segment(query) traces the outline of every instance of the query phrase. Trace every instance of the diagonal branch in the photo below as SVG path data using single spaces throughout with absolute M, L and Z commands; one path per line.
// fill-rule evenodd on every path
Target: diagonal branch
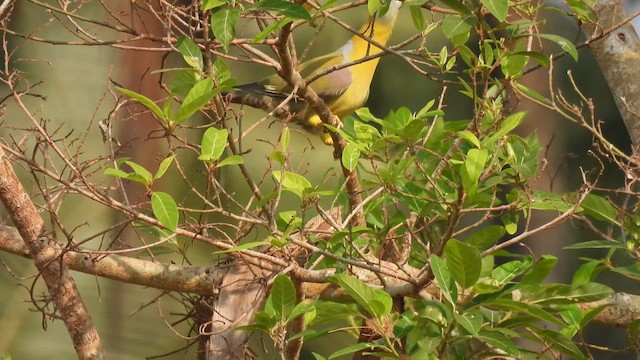
M 56 243 L 48 238 L 43 220 L 16 175 L 8 158 L 0 146 L 0 199 L 11 217 L 18 230 L 46 284 L 56 309 L 64 322 L 71 337 L 79 359 L 104 359 L 105 357 L 100 338 L 93 324 L 90 316 L 80 296 L 74 281 L 63 258 L 63 249 Z

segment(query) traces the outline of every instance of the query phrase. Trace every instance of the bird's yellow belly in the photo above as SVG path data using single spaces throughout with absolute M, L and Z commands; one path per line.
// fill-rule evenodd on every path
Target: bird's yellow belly
M 365 88 L 363 89 L 356 86 L 352 86 L 339 97 L 327 105 L 334 114 L 340 119 L 353 113 L 357 109 L 363 106 L 367 99 L 369 94 L 369 88 Z
M 342 95 L 326 104 L 334 115 L 341 119 L 351 114 L 356 110 L 364 105 L 369 95 L 369 87 L 364 88 L 351 85 Z M 312 111 L 307 114 L 306 120 L 306 124 L 314 128 L 320 128 L 323 122 L 315 112 Z

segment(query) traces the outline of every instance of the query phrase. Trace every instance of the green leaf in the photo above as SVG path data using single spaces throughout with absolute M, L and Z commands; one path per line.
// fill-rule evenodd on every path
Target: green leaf
M 316 300 L 316 305 L 317 317 L 313 324 L 318 325 L 324 323 L 329 323 L 337 321 L 342 321 L 346 318 L 351 317 L 362 317 L 360 310 L 355 304 L 337 303 L 339 302 L 330 301 Z
M 545 344 L 550 344 L 552 348 L 559 351 L 572 356 L 579 359 L 586 359 L 584 355 L 580 351 L 574 342 L 569 338 L 558 332 L 550 330 L 544 329 L 537 329 L 533 331 L 543 338 Z
M 285 156 L 283 152 L 278 150 L 276 150 L 269 154 L 269 158 L 273 160 L 278 162 L 280 165 L 284 165 L 285 161 Z
M 328 360 L 328 359 L 317 353 L 313 352 L 312 353 L 315 358 L 315 360 Z
M 269 297 L 265 303 L 265 308 L 269 308 L 269 311 L 261 311 L 256 313 L 255 322 L 254 324 L 258 326 L 258 328 L 264 329 L 266 333 L 267 333 L 277 325 L 279 321 L 276 317 L 273 309 L 270 304 L 270 299 Z
M 214 67 L 212 68 L 213 74 L 218 83 L 217 84 L 221 91 L 227 91 L 232 89 L 234 84 L 235 80 L 227 64 L 218 56 L 212 65 Z
M 312 329 L 307 329 L 303 331 L 292 335 L 293 336 L 288 337 L 288 341 L 291 341 L 299 338 L 303 338 L 315 335 L 317 336 L 319 335 L 318 332 Z M 309 314 L 313 312 L 310 312 L 306 314 Z
M 528 288 L 526 291 L 530 298 L 529 303 L 534 304 L 557 305 L 574 304 L 578 303 L 595 301 L 603 299 L 609 296 L 613 293 L 612 289 L 604 285 L 597 283 L 587 283 L 583 284 L 573 284 L 569 285 L 561 284 L 547 284 Z
M 382 4 L 381 5 L 381 0 L 368 0 L 367 5 L 368 11 L 370 16 L 373 16 L 380 8 Z
M 464 162 L 464 166 L 461 171 L 462 183 L 464 190 L 470 194 L 475 194 L 478 186 L 478 181 L 484 170 L 486 162 L 488 157 L 488 153 L 486 149 L 475 149 L 475 148 L 468 151 Z
M 146 182 L 143 182 L 147 185 L 151 184 L 153 180 L 153 175 L 147 170 L 142 166 L 132 161 L 125 161 L 124 163 L 131 167 L 136 175 L 140 176 Z
M 480 330 L 482 326 L 483 322 L 483 317 L 481 311 L 475 311 L 470 313 L 464 314 L 454 314 L 454 317 L 457 323 L 461 326 L 468 332 L 472 335 L 476 335 Z
M 452 9 L 462 14 L 467 14 L 467 15 L 471 14 L 471 10 L 461 2 L 458 0 L 442 0 L 443 3 Z
M 309 324 L 313 319 L 316 315 L 316 308 L 312 300 L 307 299 L 295 305 L 289 316 L 288 321 L 292 320 L 302 315 L 305 316 L 305 324 Z M 306 315 L 311 314 L 310 317 Z
M 270 24 L 266 27 L 254 37 L 253 41 L 256 42 L 260 42 L 264 40 L 271 34 L 276 31 L 280 29 L 285 25 L 293 21 L 294 20 L 286 17 L 281 19 Z
M 166 158 L 161 162 L 155 175 L 154 176 L 154 180 L 160 178 L 164 175 L 175 158 L 175 154 Z
M 485 330 L 474 336 L 474 338 L 487 344 L 492 347 L 503 351 L 512 356 L 517 358 L 520 357 L 520 352 L 517 347 L 509 338 L 502 334 L 498 332 Z
M 521 283 L 526 284 L 540 284 L 547 276 L 555 266 L 558 260 L 556 257 L 549 255 L 543 255 L 537 262 L 533 268 L 526 274 L 522 277 Z
M 580 205 L 586 214 L 598 220 L 605 221 L 611 224 L 620 226 L 620 225 L 617 219 L 618 213 L 614 206 L 613 206 L 609 200 L 603 197 L 590 193 L 584 199 Z
M 197 111 L 203 108 L 218 91 L 213 89 L 213 80 L 208 77 L 197 82 L 188 93 L 181 105 L 174 118 L 174 121 L 179 124 L 186 120 Z
M 251 9 L 258 9 L 268 11 L 273 11 L 279 14 L 287 17 L 293 19 L 307 20 L 308 21 L 312 20 L 311 16 L 303 6 L 298 4 L 282 0 L 263 0 L 248 8 Z
M 583 318 L 580 325 L 580 328 L 583 328 L 590 322 L 601 312 L 610 306 L 610 304 L 606 304 L 590 309 L 585 310 L 583 313 Z
M 414 25 L 418 31 L 424 31 L 426 27 L 425 24 L 425 20 L 424 15 L 420 6 L 415 5 L 411 5 L 410 7 L 409 5 L 410 12 L 412 19 Z
M 105 169 L 104 174 L 109 176 L 113 176 L 125 179 L 128 177 L 129 173 L 122 171 L 122 170 L 109 167 Z
M 341 288 L 363 309 L 370 315 L 379 318 L 381 318 L 389 314 L 391 310 L 392 302 L 391 296 L 387 292 L 372 289 L 360 280 L 345 274 L 337 274 L 329 278 L 329 281 L 337 285 Z
M 527 97 L 528 97 L 543 104 L 550 105 L 551 105 L 551 101 L 547 98 L 538 92 L 520 83 L 515 83 L 516 89 Z
M 495 244 L 506 234 L 506 230 L 504 226 L 496 225 L 490 225 L 477 231 L 470 235 L 465 241 L 468 245 L 475 247 L 480 250 L 483 250 L 490 246 Z
M 119 91 L 146 107 L 154 113 L 157 117 L 166 121 L 166 117 L 161 109 L 155 102 L 148 98 L 144 96 L 133 91 L 122 88 L 116 86 L 115 88 Z
M 506 77 L 513 77 L 517 78 L 522 76 L 522 72 L 529 61 L 529 57 L 518 52 L 519 53 L 512 53 L 507 55 L 500 60 L 501 69 L 503 73 Z
M 610 270 L 616 273 L 618 273 L 622 275 L 636 279 L 640 279 L 640 264 L 636 264 L 632 265 L 623 267 L 611 267 Z
M 457 289 L 453 278 L 447 266 L 446 262 L 436 255 L 432 255 L 430 259 L 431 270 L 444 296 L 452 305 L 456 305 L 457 300 L 458 296 Z
M 216 167 L 220 168 L 220 167 L 232 165 L 237 165 L 242 164 L 244 163 L 243 158 L 239 155 L 233 155 L 224 159 L 217 164 Z
M 286 320 L 289 316 L 294 308 L 296 303 L 296 290 L 291 280 L 286 275 L 278 275 L 274 280 L 269 297 L 271 301 L 270 303 L 275 312 L 276 318 L 280 320 Z
M 500 219 L 502 222 L 506 231 L 509 235 L 513 235 L 516 233 L 518 226 L 519 216 L 520 215 L 511 213 L 508 213 L 503 215 Z
M 477 182 L 484 169 L 485 164 L 488 157 L 488 153 L 486 149 L 470 149 L 467 154 L 465 161 L 465 168 L 467 169 L 467 173 L 470 177 L 470 179 Z
M 224 8 L 219 8 L 214 11 L 211 17 L 211 28 L 212 32 L 216 38 L 222 45 L 225 52 L 228 52 L 230 43 L 235 37 L 235 27 L 240 17 L 240 9 L 232 8 L 222 7 Z
M 477 21 L 477 17 L 470 15 L 464 17 L 457 15 L 448 15 L 443 19 L 442 30 L 443 33 L 446 38 L 450 39 L 458 35 L 465 34 L 469 33 Z
M 338 358 L 338 357 L 354 353 L 361 350 L 368 349 L 373 349 L 377 346 L 376 345 L 364 342 L 360 342 L 350 346 L 345 347 L 331 354 L 328 358 L 329 360 Z
M 515 311 L 527 315 L 532 316 L 540 320 L 548 322 L 548 323 L 562 326 L 564 324 L 550 313 L 537 306 L 530 305 L 526 303 L 503 298 L 498 298 L 482 303 L 483 306 L 496 308 L 502 310 Z
M 495 268 L 492 272 L 492 277 L 499 282 L 505 284 L 512 280 L 523 273 L 532 265 L 533 258 L 529 256 L 525 258 L 525 261 L 514 260 L 501 265 Z
M 447 264 L 448 268 L 456 282 L 464 289 L 466 289 L 474 285 L 479 278 L 482 265 L 480 251 L 476 248 L 461 242 L 455 239 L 450 239 L 447 243 L 444 249 L 445 260 Z
M 348 143 L 344 149 L 342 155 L 342 165 L 347 169 L 351 171 L 355 169 L 358 163 L 360 155 L 360 150 L 357 145 L 352 143 Z
M 576 48 L 574 44 L 567 39 L 561 36 L 552 34 L 533 34 L 530 36 L 537 36 L 543 39 L 549 40 L 559 45 L 561 49 L 568 53 L 574 60 L 574 61 L 578 61 L 578 53 Z
M 626 247 L 618 242 L 607 240 L 593 240 L 591 241 L 586 241 L 577 243 L 563 247 L 562 249 L 566 250 L 589 249 L 623 249 Z
M 289 146 L 290 140 L 290 131 L 288 127 L 287 127 L 283 129 L 280 139 L 280 147 L 283 154 L 286 154 L 287 151 Z
M 303 197 L 304 191 L 312 188 L 311 184 L 306 178 L 301 175 L 295 173 L 284 171 L 272 171 L 272 174 L 275 180 L 279 182 L 285 189 L 290 191 L 296 194 L 300 197 Z
M 503 22 L 507 16 L 509 7 L 508 0 L 481 0 L 481 2 L 496 18 L 499 22 Z
M 572 280 L 572 284 L 582 284 L 592 282 L 596 277 L 599 272 L 603 269 L 604 265 L 604 260 L 591 260 L 583 264 L 574 272 Z
M 256 242 L 251 242 L 242 244 L 238 246 L 234 247 L 224 250 L 217 251 L 212 254 L 215 254 L 232 253 L 250 249 L 261 246 L 264 246 L 271 245 L 271 243 L 267 241 L 260 241 Z
M 187 37 L 182 36 L 177 40 L 176 46 L 186 63 L 191 67 L 200 71 L 202 71 L 204 66 L 203 57 L 200 49 L 194 41 Z
M 179 219 L 179 215 L 177 206 L 174 200 L 169 194 L 162 192 L 153 192 L 151 199 L 152 210 L 155 217 L 162 225 L 171 231 L 175 232 Z
M 513 113 L 504 119 L 500 124 L 499 130 L 493 133 L 484 140 L 483 139 L 483 143 L 487 145 L 494 144 L 500 139 L 508 134 L 518 126 L 524 119 L 527 113 L 525 110 L 521 112 Z
M 470 131 L 468 130 L 458 131 L 458 135 L 462 138 L 468 141 L 475 146 L 479 148 L 481 146 L 480 142 L 476 136 Z M 447 47 L 443 47 L 444 50 Z
M 192 69 L 184 70 L 184 69 L 176 72 L 172 79 L 170 80 L 169 84 L 169 88 L 172 94 L 174 94 L 182 96 L 186 96 L 188 93 L 195 85 L 197 81 L 196 77 L 196 73 Z M 165 104 L 171 104 L 168 100 Z
M 200 10 L 203 11 L 209 10 L 213 8 L 219 7 L 227 3 L 227 0 L 203 0 L 201 5 Z
M 227 144 L 228 135 L 228 131 L 225 129 L 219 129 L 211 127 L 205 131 L 201 144 L 201 153 L 197 160 L 208 162 L 212 162 L 217 160 L 221 157 L 224 152 L 225 148 Z
M 520 190 L 513 189 L 507 196 L 507 200 L 511 202 L 520 202 L 522 207 L 527 207 L 536 210 L 566 212 L 573 208 L 575 204 L 569 202 L 565 199 L 566 195 L 542 191 L 535 191 L 531 194 L 526 195 Z M 579 206 L 575 211 L 578 212 L 582 210 Z

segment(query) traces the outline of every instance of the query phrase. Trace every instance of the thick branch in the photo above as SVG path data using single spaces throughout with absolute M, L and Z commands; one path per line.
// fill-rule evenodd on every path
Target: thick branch
M 341 122 L 339 118 L 333 114 L 327 105 L 307 83 L 300 74 L 294 67 L 297 62 L 294 52 L 290 49 L 288 45 L 291 33 L 291 23 L 283 27 L 275 47 L 276 52 L 282 65 L 281 69 L 278 70 L 278 74 L 293 88 L 297 90 L 299 96 L 303 97 L 308 104 L 313 109 L 323 122 L 337 128 L 341 128 Z M 346 185 L 350 210 L 354 211 L 362 201 L 360 185 L 357 174 L 354 170 L 350 170 L 346 168 L 341 164 L 342 171 L 346 181 Z M 333 141 L 334 147 L 334 157 L 340 159 L 343 151 L 347 144 L 345 139 L 335 132 L 329 132 Z M 352 218 L 350 225 L 355 226 L 364 226 L 364 217 L 360 211 L 357 215 Z
M 593 309 L 605 305 L 609 305 L 594 318 L 595 322 L 606 325 L 620 327 L 626 327 L 632 322 L 640 319 L 640 296 L 623 293 L 616 293 L 608 298 L 598 301 L 581 304 L 579 305 L 582 310 Z
M 272 273 L 238 260 L 232 264 L 219 289 L 218 297 L 215 303 L 211 325 L 211 334 L 208 345 L 207 359 L 228 360 L 245 358 L 244 353 L 244 346 L 251 333 L 247 331 L 237 331 L 237 327 L 247 325 L 253 322 L 256 312 L 260 310 L 267 294 L 267 280 Z
M 589 35 L 596 36 L 600 33 L 618 27 L 615 31 L 609 32 L 599 40 L 589 45 L 595 58 L 599 65 L 611 90 L 618 109 L 624 122 L 631 139 L 634 151 L 637 152 L 640 145 L 640 102 L 636 101 L 640 98 L 640 88 L 637 84 L 637 79 L 640 79 L 640 39 L 630 23 L 619 26 L 623 22 L 628 20 L 622 6 L 618 0 L 599 0 L 594 8 L 597 18 L 597 24 L 587 24 L 582 27 Z
M 47 238 L 43 220 L 14 172 L 11 164 L 4 152 L 0 147 L 0 198 L 18 230 L 46 284 L 52 300 L 71 337 L 79 359 L 105 359 L 105 354 L 98 334 L 93 324 L 90 316 L 80 296 L 73 279 L 70 275 L 67 266 L 63 260 L 63 252 L 60 246 Z
M 217 267 L 187 266 L 159 263 L 117 255 L 95 256 L 85 252 L 67 251 L 64 257 L 65 263 L 70 269 L 84 273 L 107 278 L 123 282 L 165 290 L 198 294 L 203 295 L 212 295 L 213 287 L 222 281 L 221 273 Z M 8 226 L 0 226 L 0 249 L 27 258 L 31 258 L 29 250 L 23 243 L 16 229 Z

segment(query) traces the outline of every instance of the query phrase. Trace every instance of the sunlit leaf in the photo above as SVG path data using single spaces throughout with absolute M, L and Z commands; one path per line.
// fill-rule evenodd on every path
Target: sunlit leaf
M 174 200 L 169 194 L 162 192 L 153 192 L 151 199 L 152 210 L 155 217 L 163 226 L 172 231 L 176 231 L 179 218 L 178 208 Z
M 299 4 L 290 2 L 283 0 L 263 0 L 254 4 L 250 9 L 259 9 L 269 11 L 273 11 L 279 14 L 287 17 L 293 19 L 308 20 L 312 20 L 311 16 L 304 7 Z
M 228 131 L 225 129 L 219 129 L 211 127 L 206 130 L 203 136 L 201 144 L 201 153 L 198 159 L 202 161 L 208 162 L 212 162 L 217 160 L 221 157 L 224 152 L 225 148 L 227 144 L 228 135 Z
M 240 17 L 240 9 L 234 8 L 223 7 L 215 10 L 211 17 L 211 29 L 215 37 L 222 45 L 225 52 L 228 52 L 230 43 L 235 37 L 235 27 Z
M 186 63 L 193 68 L 202 71 L 204 66 L 202 53 L 198 45 L 194 41 L 187 37 L 181 36 L 176 43 L 176 46 Z
M 199 81 L 192 87 L 183 101 L 181 106 L 175 115 L 173 120 L 178 124 L 182 123 L 195 113 L 197 111 L 202 109 L 217 92 L 213 87 L 213 80 L 208 77 Z
M 508 0 L 481 0 L 481 3 L 490 11 L 492 15 L 494 15 L 499 22 L 503 22 L 506 18 L 508 13 L 509 5 Z
M 243 158 L 239 155 L 233 155 L 224 159 L 217 164 L 216 167 L 220 167 L 232 165 L 236 165 L 243 164 L 244 162 Z
M 155 175 L 154 176 L 154 180 L 157 179 L 161 178 L 166 172 L 172 163 L 175 158 L 175 154 L 166 158 L 161 162 Z
M 273 178 L 282 184 L 283 188 L 293 192 L 299 196 L 302 197 L 305 190 L 313 188 L 311 184 L 306 178 L 301 175 L 294 173 L 286 171 L 272 171 Z
M 352 143 L 348 143 L 344 149 L 342 155 L 342 164 L 346 169 L 350 170 L 354 170 L 357 166 L 360 155 L 360 150 L 357 145 Z
M 148 108 L 150 110 L 160 119 L 167 120 L 162 110 L 155 102 L 148 98 L 144 96 L 133 91 L 116 86 L 115 88 L 119 91 Z
M 134 173 L 138 175 L 145 180 L 145 184 L 150 184 L 153 180 L 153 175 L 147 170 L 142 166 L 132 161 L 125 161 L 125 163 L 133 169 Z

